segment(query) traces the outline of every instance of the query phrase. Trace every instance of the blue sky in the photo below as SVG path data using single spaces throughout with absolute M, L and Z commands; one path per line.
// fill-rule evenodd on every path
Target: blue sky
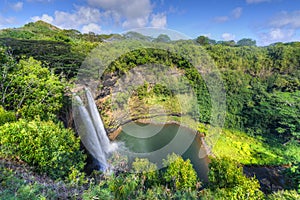
M 9 0 L 2 0 L 0 3 L 0 28 L 19 27 L 31 21 L 42 20 L 53 24 L 61 28 L 70 29 L 76 29 L 82 32 L 109 33 L 120 33 L 134 28 L 149 27 L 156 27 L 172 29 L 194 38 L 200 35 L 205 35 L 216 40 L 238 40 L 244 38 L 252 38 L 256 40 L 259 45 L 265 45 L 276 42 L 300 41 L 300 0 L 204 0 L 93 0 Z

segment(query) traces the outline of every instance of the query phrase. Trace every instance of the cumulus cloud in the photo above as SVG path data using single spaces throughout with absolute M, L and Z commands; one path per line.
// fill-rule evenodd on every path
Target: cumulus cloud
M 281 27 L 296 28 L 300 28 L 300 10 L 296 10 L 298 11 L 290 12 L 282 12 L 277 15 L 269 22 L 269 26 L 274 27 L 283 28 Z
M 54 20 L 52 16 L 49 16 L 48 14 L 44 14 L 41 16 L 35 16 L 30 19 L 34 21 L 39 21 L 40 20 L 44 21 L 48 23 L 53 23 Z
M 102 32 L 101 27 L 98 25 L 94 23 L 89 23 L 91 24 L 85 25 L 82 27 L 82 32 L 85 33 L 89 33 L 91 32 L 98 33 Z
M 263 32 L 259 34 L 260 39 L 261 39 L 260 43 L 263 45 L 267 45 L 271 43 L 280 42 L 289 42 L 293 40 L 293 36 L 295 35 L 295 31 L 291 29 L 285 30 L 287 29 L 273 28 L 275 29 L 271 29 L 267 32 Z
M 88 4 L 91 6 L 101 9 L 105 10 L 106 12 L 114 21 L 118 23 L 122 22 L 121 25 L 125 28 L 134 28 L 143 27 L 147 25 L 151 14 L 153 9 L 153 7 L 150 1 L 151 0 L 88 0 Z
M 269 2 L 272 0 L 247 0 L 245 1 L 249 4 L 253 4 L 265 2 Z
M 12 17 L 6 18 L 2 16 L 1 15 L 0 13 L 0 27 L 5 27 L 3 26 L 9 25 L 15 23 L 16 19 L 15 21 L 15 18 Z
M 81 6 L 82 7 L 76 7 L 76 11 L 72 13 L 65 12 L 61 11 L 57 11 L 55 12 L 54 23 L 65 28 L 77 28 L 83 25 L 100 22 L 100 20 L 101 14 L 99 10 L 94 8 Z
M 161 28 L 165 28 L 167 24 L 167 18 L 165 14 L 163 13 L 157 13 L 159 14 L 154 14 L 152 15 L 151 26 L 154 27 Z
M 69 29 L 79 29 L 83 27 L 81 26 L 85 26 L 88 25 L 92 23 L 96 23 L 100 22 L 101 12 L 97 9 L 88 7 L 80 6 L 82 7 L 77 6 L 75 11 L 71 13 L 67 12 L 59 11 L 55 11 L 55 12 L 53 17 L 46 14 L 44 14 L 41 16 L 35 16 L 31 18 L 33 21 L 42 20 L 53 24 L 62 28 Z
M 297 31 L 299 30 L 300 26 L 300 10 L 296 10 L 298 11 L 288 12 L 281 12 L 277 14 L 268 21 L 262 28 L 263 30 L 258 32 L 258 35 L 260 39 L 260 43 L 263 45 L 267 45 L 271 43 L 280 42 L 288 42 L 293 41 Z
M 223 40 L 227 41 L 234 40 L 235 39 L 235 35 L 234 35 L 230 33 L 223 33 L 221 37 L 222 37 Z
M 11 8 L 15 11 L 21 11 L 23 8 L 23 2 L 17 2 L 13 4 L 12 3 Z
M 134 18 L 126 20 L 122 23 L 122 27 L 125 28 L 138 28 L 145 27 L 147 25 L 149 17 L 147 16 L 143 17 Z
M 30 19 L 35 20 L 43 20 L 47 22 L 51 23 L 59 27 L 67 29 L 78 29 L 87 32 L 91 30 L 97 30 L 95 32 L 102 30 L 106 25 L 111 26 L 111 25 L 128 29 L 135 28 L 139 28 L 148 26 L 161 27 L 166 27 L 167 23 L 167 17 L 166 13 L 153 13 L 154 4 L 153 6 L 150 0 L 85 0 L 88 4 L 85 6 L 75 6 L 75 10 L 73 12 L 55 11 L 54 15 L 50 16 L 47 14 L 40 16 L 35 16 Z

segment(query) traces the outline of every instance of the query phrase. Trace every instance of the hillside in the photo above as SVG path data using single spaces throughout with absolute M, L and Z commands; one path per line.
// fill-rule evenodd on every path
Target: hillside
M 0 198 L 33 198 L 56 199 L 60 198 L 91 199 L 122 199 L 126 198 L 155 199 L 289 199 L 299 198 L 300 142 L 300 42 L 279 43 L 259 48 L 251 38 L 240 41 L 214 41 L 204 36 L 189 40 L 172 41 L 166 34 L 154 38 L 134 32 L 124 34 L 98 35 L 94 33 L 82 34 L 76 30 L 64 30 L 42 21 L 38 21 L 19 28 L 5 29 L 0 31 L 0 118 L 0 186 Z M 132 120 L 159 123 L 163 120 L 178 123 L 196 131 L 209 145 L 214 136 L 210 130 L 215 125 L 211 119 L 214 103 L 211 88 L 216 87 L 218 80 L 222 80 L 221 90 L 226 96 L 222 105 L 225 110 L 216 117 L 225 119 L 211 150 L 214 156 L 210 158 L 208 178 L 210 183 L 199 179 L 190 161 L 182 159 L 181 155 L 170 154 L 164 161 L 165 165 L 163 169 L 157 169 L 157 164 L 143 158 L 134 159 L 131 169 L 129 159 L 116 152 L 108 161 L 114 165 L 114 177 L 93 170 L 93 159 L 81 143 L 72 116 L 71 88 L 81 88 L 73 82 L 79 77 L 84 84 L 93 87 L 98 108 L 108 134 L 113 132 Z M 193 62 L 194 57 L 202 66 L 201 75 Z M 136 48 L 132 50 L 132 46 L 144 47 L 144 43 L 152 48 Z M 211 83 L 216 83 L 213 87 L 206 84 L 209 76 Z M 100 67 L 105 67 L 102 73 L 99 78 Z M 81 68 L 84 59 L 88 64 Z M 92 57 L 88 57 L 90 51 L 94 53 Z M 112 62 L 106 63 L 116 56 Z

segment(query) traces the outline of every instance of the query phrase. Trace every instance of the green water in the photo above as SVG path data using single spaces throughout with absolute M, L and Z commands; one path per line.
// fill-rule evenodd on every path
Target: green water
M 160 168 L 162 167 L 162 159 L 166 159 L 167 155 L 173 152 L 180 155 L 185 159 L 190 159 L 192 164 L 198 175 L 201 180 L 207 181 L 208 164 L 208 160 L 207 156 L 202 156 L 204 151 L 201 145 L 200 139 L 196 137 L 196 133 L 192 130 L 175 124 L 157 125 L 159 124 L 148 124 L 134 123 L 132 122 L 127 124 L 122 127 L 122 131 L 117 138 L 118 141 L 123 141 L 125 145 L 129 150 L 128 155 L 131 161 L 136 157 L 143 158 L 147 158 L 154 163 Z

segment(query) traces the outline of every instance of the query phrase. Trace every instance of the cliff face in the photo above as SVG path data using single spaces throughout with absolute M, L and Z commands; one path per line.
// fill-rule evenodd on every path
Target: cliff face
M 111 133 L 118 129 L 120 126 L 132 121 L 145 120 L 157 123 L 170 123 L 176 121 L 182 121 L 181 117 L 190 118 L 191 120 L 190 106 L 183 105 L 183 100 L 183 96 L 177 92 L 172 93 L 167 91 L 168 88 L 165 88 L 159 84 L 146 82 L 142 83 L 126 82 L 122 82 L 127 76 L 120 78 L 114 73 L 104 74 L 99 84 L 96 94 L 96 103 L 105 124 L 108 133 Z M 184 100 L 188 102 L 193 99 L 187 96 Z M 166 94 L 160 94 L 162 90 Z M 185 124 L 189 126 L 190 122 Z M 144 79 L 140 77 L 142 81 Z M 157 91 L 160 91 L 159 95 Z

